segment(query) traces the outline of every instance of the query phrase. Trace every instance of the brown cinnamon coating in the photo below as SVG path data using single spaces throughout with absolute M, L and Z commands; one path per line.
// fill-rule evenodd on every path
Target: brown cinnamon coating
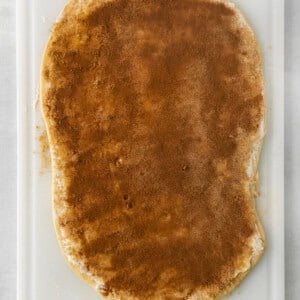
M 257 135 L 264 113 L 260 58 L 252 31 L 240 22 L 237 11 L 223 3 L 191 0 L 120 0 L 108 2 L 95 1 L 89 10 L 63 17 L 55 26 L 46 53 L 43 74 L 44 80 L 50 84 L 43 98 L 43 107 L 52 142 L 56 147 L 67 190 L 66 198 L 58 200 L 64 202 L 68 209 L 58 220 L 59 227 L 80 245 L 73 255 L 83 262 L 89 272 L 105 281 L 105 294 L 125 292 L 139 299 L 151 299 L 161 291 L 161 295 L 170 295 L 171 291 L 181 296 L 166 299 L 183 299 L 198 289 L 223 289 L 234 277 L 234 273 L 252 253 L 249 240 L 256 230 L 256 220 L 251 194 L 246 192 L 249 179 L 246 171 L 253 138 Z

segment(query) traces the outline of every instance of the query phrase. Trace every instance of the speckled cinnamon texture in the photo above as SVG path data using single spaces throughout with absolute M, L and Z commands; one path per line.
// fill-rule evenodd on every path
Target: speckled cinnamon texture
M 232 5 L 218 1 L 175 0 L 169 1 L 122 0 L 118 1 L 70 1 L 63 16 L 54 27 L 46 51 L 42 68 L 42 105 L 56 167 L 60 170 L 64 192 L 63 196 L 54 186 L 55 221 L 62 245 L 69 244 L 65 249 L 82 267 L 95 283 L 101 281 L 100 292 L 107 297 L 125 299 L 211 299 L 229 290 L 238 275 L 249 270 L 254 259 L 252 240 L 257 234 L 263 244 L 263 234 L 257 219 L 253 202 L 256 170 L 250 176 L 247 172 L 253 145 L 262 138 L 261 132 L 264 121 L 264 96 L 260 54 L 253 33 L 239 13 Z

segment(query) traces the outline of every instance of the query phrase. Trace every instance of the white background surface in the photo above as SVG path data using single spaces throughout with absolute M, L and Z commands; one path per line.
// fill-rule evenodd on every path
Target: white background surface
M 17 84 L 19 107 L 18 124 L 20 148 L 18 150 L 18 163 L 20 172 L 18 176 L 19 190 L 19 212 L 18 219 L 19 223 L 18 272 L 19 277 L 17 300 L 98 300 L 96 293 L 71 272 L 65 263 L 58 245 L 53 226 L 53 220 L 51 210 L 51 176 L 49 168 L 41 169 L 40 144 L 37 138 L 44 127 L 41 121 L 41 114 L 37 100 L 37 92 L 39 88 L 40 66 L 42 55 L 51 27 L 67 0 L 56 0 L 52 2 L 45 0 L 19 0 L 17 4 Z M 283 194 L 284 171 L 283 166 L 283 98 L 283 0 L 234 0 L 235 4 L 245 12 L 257 35 L 264 57 L 265 84 L 268 101 L 267 117 L 269 130 L 265 140 L 260 167 L 261 187 L 261 196 L 257 201 L 257 209 L 266 233 L 268 246 L 262 260 L 241 285 L 229 297 L 233 300 L 253 300 L 253 290 L 256 289 L 255 300 L 284 300 L 284 281 Z M 38 124 L 41 130 L 35 129 Z
M 15 272 L 16 262 L 15 258 L 16 250 L 16 181 L 16 148 L 15 70 L 15 13 L 14 9 L 15 5 L 14 0 L 0 0 L 0 181 L 0 233 L 1 237 L 0 250 L 0 299 L 7 300 L 15 299 Z M 300 124 L 300 94 L 297 89 L 297 79 L 300 75 L 299 65 L 300 61 L 300 35 L 296 28 L 300 26 L 300 2 L 296 0 L 286 0 L 286 150 L 286 250 L 286 299 L 297 299 L 300 292 L 300 284 L 298 278 L 300 278 L 300 243 L 297 239 L 300 235 L 300 223 L 297 219 L 297 213 L 300 218 L 300 206 L 299 201 L 296 197 L 297 186 L 300 182 L 299 170 L 300 166 L 300 136 L 297 132 Z

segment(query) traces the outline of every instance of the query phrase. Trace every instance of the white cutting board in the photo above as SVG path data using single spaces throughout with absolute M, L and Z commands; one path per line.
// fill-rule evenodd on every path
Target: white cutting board
M 40 147 L 37 137 L 43 129 L 36 129 L 36 125 L 42 126 L 41 117 L 37 101 L 38 97 L 39 69 L 42 53 L 52 25 L 67 0 L 17 0 L 17 39 L 18 95 L 18 168 L 18 273 L 17 300 L 95 300 L 100 298 L 92 289 L 75 276 L 66 264 L 59 249 L 52 223 L 51 208 L 51 186 L 50 171 L 43 169 L 40 154 Z M 261 195 L 257 202 L 258 211 L 266 232 L 267 242 L 267 250 L 263 258 L 258 265 L 229 298 L 236 300 L 284 300 L 284 167 L 283 162 L 284 124 L 283 117 L 284 113 L 283 84 L 284 0 L 232 0 L 240 7 L 255 30 L 263 51 L 265 67 L 266 90 L 268 105 L 268 134 L 265 140 L 260 166 L 261 188 Z

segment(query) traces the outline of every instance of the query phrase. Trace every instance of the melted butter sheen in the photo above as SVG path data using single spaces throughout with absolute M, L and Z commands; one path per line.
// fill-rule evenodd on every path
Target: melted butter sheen
M 262 116 L 263 105 L 260 60 L 251 30 L 237 23 L 237 11 L 220 3 L 188 0 L 158 1 L 123 0 L 93 5 L 93 9 L 61 19 L 55 26 L 46 54 L 47 64 L 43 70 L 44 79 L 51 83 L 43 102 L 47 122 L 51 123 L 50 133 L 58 151 L 67 186 L 66 204 L 68 209 L 59 220 L 59 226 L 80 245 L 74 254 L 92 274 L 105 280 L 105 294 L 125 292 L 139 299 L 150 299 L 159 292 L 179 294 L 181 300 L 199 289 L 224 288 L 232 278 L 241 258 L 251 256 L 251 249 L 247 242 L 254 232 L 256 221 L 250 197 L 244 190 L 247 179 L 245 163 L 251 148 L 244 143 L 257 133 Z

